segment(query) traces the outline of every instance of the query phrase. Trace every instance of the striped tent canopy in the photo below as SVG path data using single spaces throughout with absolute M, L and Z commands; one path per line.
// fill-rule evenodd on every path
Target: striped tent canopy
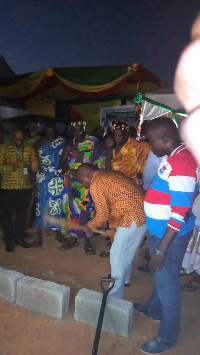
M 0 79 L 0 96 L 25 104 L 29 112 L 48 115 L 55 118 L 55 111 L 56 101 L 66 101 L 70 108 L 72 115 L 79 115 L 89 119 L 93 119 L 88 116 L 88 106 L 93 105 L 92 112 L 95 112 L 95 104 L 99 115 L 99 107 L 110 105 L 119 105 L 121 99 L 125 98 L 132 101 L 134 96 L 138 90 L 144 93 L 160 89 L 166 85 L 157 77 L 140 64 L 134 63 L 130 65 L 92 67 L 77 67 L 51 68 L 41 71 L 28 73 Z M 83 116 L 87 113 L 87 117 Z

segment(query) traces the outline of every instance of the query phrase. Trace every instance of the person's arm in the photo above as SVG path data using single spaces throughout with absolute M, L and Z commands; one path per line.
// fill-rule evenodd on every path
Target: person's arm
M 36 178 L 36 174 L 39 168 L 39 161 L 38 152 L 33 144 L 33 146 L 30 145 L 29 148 L 30 149 L 29 154 L 30 154 L 29 159 L 30 176 L 30 182 L 32 187 L 32 191 L 36 196 L 37 192 L 37 187 Z
M 105 191 L 101 191 L 98 187 L 92 190 L 92 196 L 95 206 L 96 213 L 94 218 L 88 222 L 87 221 L 87 226 L 92 229 L 96 229 L 101 227 L 104 223 L 105 222 L 109 220 L 110 215 L 110 211 L 109 204 L 107 200 Z
M 113 149 L 111 148 L 110 147 L 107 151 L 106 156 L 105 168 L 106 170 L 110 170 L 112 169 L 112 165 L 111 162 L 112 164 L 113 153 Z
M 35 183 L 35 178 L 34 178 L 39 168 L 39 160 L 37 152 L 35 148 L 33 147 L 35 146 L 30 146 L 31 150 L 30 151 L 30 163 L 32 175 L 33 180 Z
M 150 151 L 144 168 L 143 177 L 143 186 L 144 190 L 148 190 L 157 172 L 159 166 L 161 162 L 162 158 L 160 158 L 154 155 L 152 151 Z
M 166 230 L 164 235 L 160 243 L 157 248 L 152 255 L 150 262 L 150 270 L 155 271 L 162 268 L 164 264 L 167 251 L 170 246 L 184 224 L 186 220 L 186 216 L 192 206 L 193 199 L 195 188 L 196 181 L 195 178 L 186 176 L 177 176 L 179 175 L 169 177 L 169 181 L 170 203 L 171 211 Z M 184 190 L 187 185 L 187 191 Z M 180 171 L 181 173 L 181 166 Z
M 91 229 L 86 225 L 82 225 L 68 221 L 58 218 L 56 218 L 47 213 L 46 212 L 43 216 L 43 221 L 45 226 L 46 225 L 49 223 L 55 226 L 63 227 L 67 229 L 67 228 L 71 228 L 77 230 L 81 230 L 88 234 L 91 234 L 92 232 L 100 234 L 104 237 L 113 236 L 114 236 L 115 232 L 115 230 L 111 229 L 104 231 L 103 231 L 96 229 Z
M 174 231 L 168 228 L 166 228 L 165 233 L 159 245 L 153 253 L 151 257 L 149 265 L 149 269 L 154 272 L 157 270 L 162 269 L 164 265 L 166 254 L 167 256 L 167 250 L 173 241 L 176 237 L 178 233 L 179 232 L 174 232 Z
M 106 151 L 104 144 L 98 141 L 94 143 L 92 154 L 91 161 L 90 159 L 91 164 L 96 165 L 100 171 L 103 170 L 105 170 Z
M 102 226 L 105 221 L 109 220 L 110 213 L 109 204 L 106 198 L 106 195 L 104 191 L 100 191 L 97 185 L 96 187 L 92 193 L 92 197 L 95 204 L 96 213 L 95 217 L 84 225 L 76 224 L 71 222 L 58 219 L 55 218 L 47 214 L 45 214 L 43 218 L 45 224 L 50 223 L 54 225 L 62 226 L 66 228 L 69 227 L 75 229 L 82 230 L 88 234 L 92 233 L 91 232 L 91 231 L 96 232 L 105 236 L 108 236 L 103 232 L 99 231 L 98 228 Z M 112 231 L 109 232 L 113 235 Z
M 64 176 L 64 174 L 69 172 L 70 168 L 70 166 L 66 164 L 66 163 L 68 156 L 68 150 L 69 146 L 70 145 L 66 144 L 63 150 L 61 157 L 60 156 L 59 168 L 62 169 L 62 173 Z

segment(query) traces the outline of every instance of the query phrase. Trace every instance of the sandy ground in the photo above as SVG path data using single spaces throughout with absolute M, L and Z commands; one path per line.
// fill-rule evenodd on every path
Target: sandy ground
M 55 240 L 55 235 L 54 231 L 47 231 L 46 236 L 46 246 L 39 248 L 24 249 L 16 246 L 14 253 L 5 253 L 4 244 L 0 240 L 0 254 L 1 266 L 22 272 L 27 275 L 59 283 L 71 287 L 70 310 L 66 317 L 61 321 L 46 315 L 33 312 L 14 305 L 0 297 L 0 355 L 17 354 L 25 354 L 30 355 L 45 354 L 87 355 L 91 354 L 95 332 L 95 328 L 74 321 L 74 300 L 78 291 L 83 287 L 101 292 L 100 282 L 101 276 L 107 276 L 110 270 L 109 259 L 98 257 L 100 251 L 105 250 L 106 240 L 98 236 L 93 236 L 93 244 L 97 252 L 93 257 L 85 254 L 82 240 L 79 247 L 66 251 L 61 251 L 57 248 L 61 245 Z M 98 355 L 138 355 L 142 353 L 140 347 L 146 341 L 157 335 L 159 323 L 135 312 L 134 317 L 134 329 L 130 338 L 125 338 L 111 334 L 101 333 Z M 200 338 L 199 333 L 200 323 L 199 290 L 194 293 L 182 292 L 183 299 L 182 314 L 182 327 L 178 345 L 174 350 L 166 352 L 166 354 L 177 355 L 199 355 Z M 134 302 L 146 302 L 150 294 L 153 278 L 151 274 L 140 273 L 135 267 L 131 286 L 125 289 L 125 299 Z M 138 253 L 135 266 L 144 262 L 142 256 L 147 246 L 146 244 Z M 186 282 L 187 276 L 182 276 L 181 281 Z M 36 231 L 32 230 L 33 236 Z

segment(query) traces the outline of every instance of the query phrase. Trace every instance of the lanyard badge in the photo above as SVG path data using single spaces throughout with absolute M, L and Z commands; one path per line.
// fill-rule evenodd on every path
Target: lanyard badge
M 23 170 L 24 171 L 24 175 L 28 175 L 28 170 L 26 166 Z

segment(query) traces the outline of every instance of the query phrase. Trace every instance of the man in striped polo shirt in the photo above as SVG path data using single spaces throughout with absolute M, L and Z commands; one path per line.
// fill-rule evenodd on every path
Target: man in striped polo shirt
M 197 163 L 184 144 L 180 144 L 178 131 L 173 121 L 166 117 L 161 117 L 153 120 L 147 127 L 146 135 L 149 141 L 153 153 L 159 157 L 163 157 L 155 177 L 145 196 L 145 204 L 146 221 L 150 236 L 150 252 L 151 256 L 150 267 L 154 274 L 154 285 L 152 294 L 147 304 L 134 304 L 135 309 L 144 314 L 156 320 L 160 320 L 160 326 L 158 336 L 141 346 L 144 353 L 153 354 L 161 353 L 175 346 L 180 332 L 181 306 L 180 271 L 184 255 L 194 227 L 195 218 L 191 210 L 191 208 L 198 191 Z

